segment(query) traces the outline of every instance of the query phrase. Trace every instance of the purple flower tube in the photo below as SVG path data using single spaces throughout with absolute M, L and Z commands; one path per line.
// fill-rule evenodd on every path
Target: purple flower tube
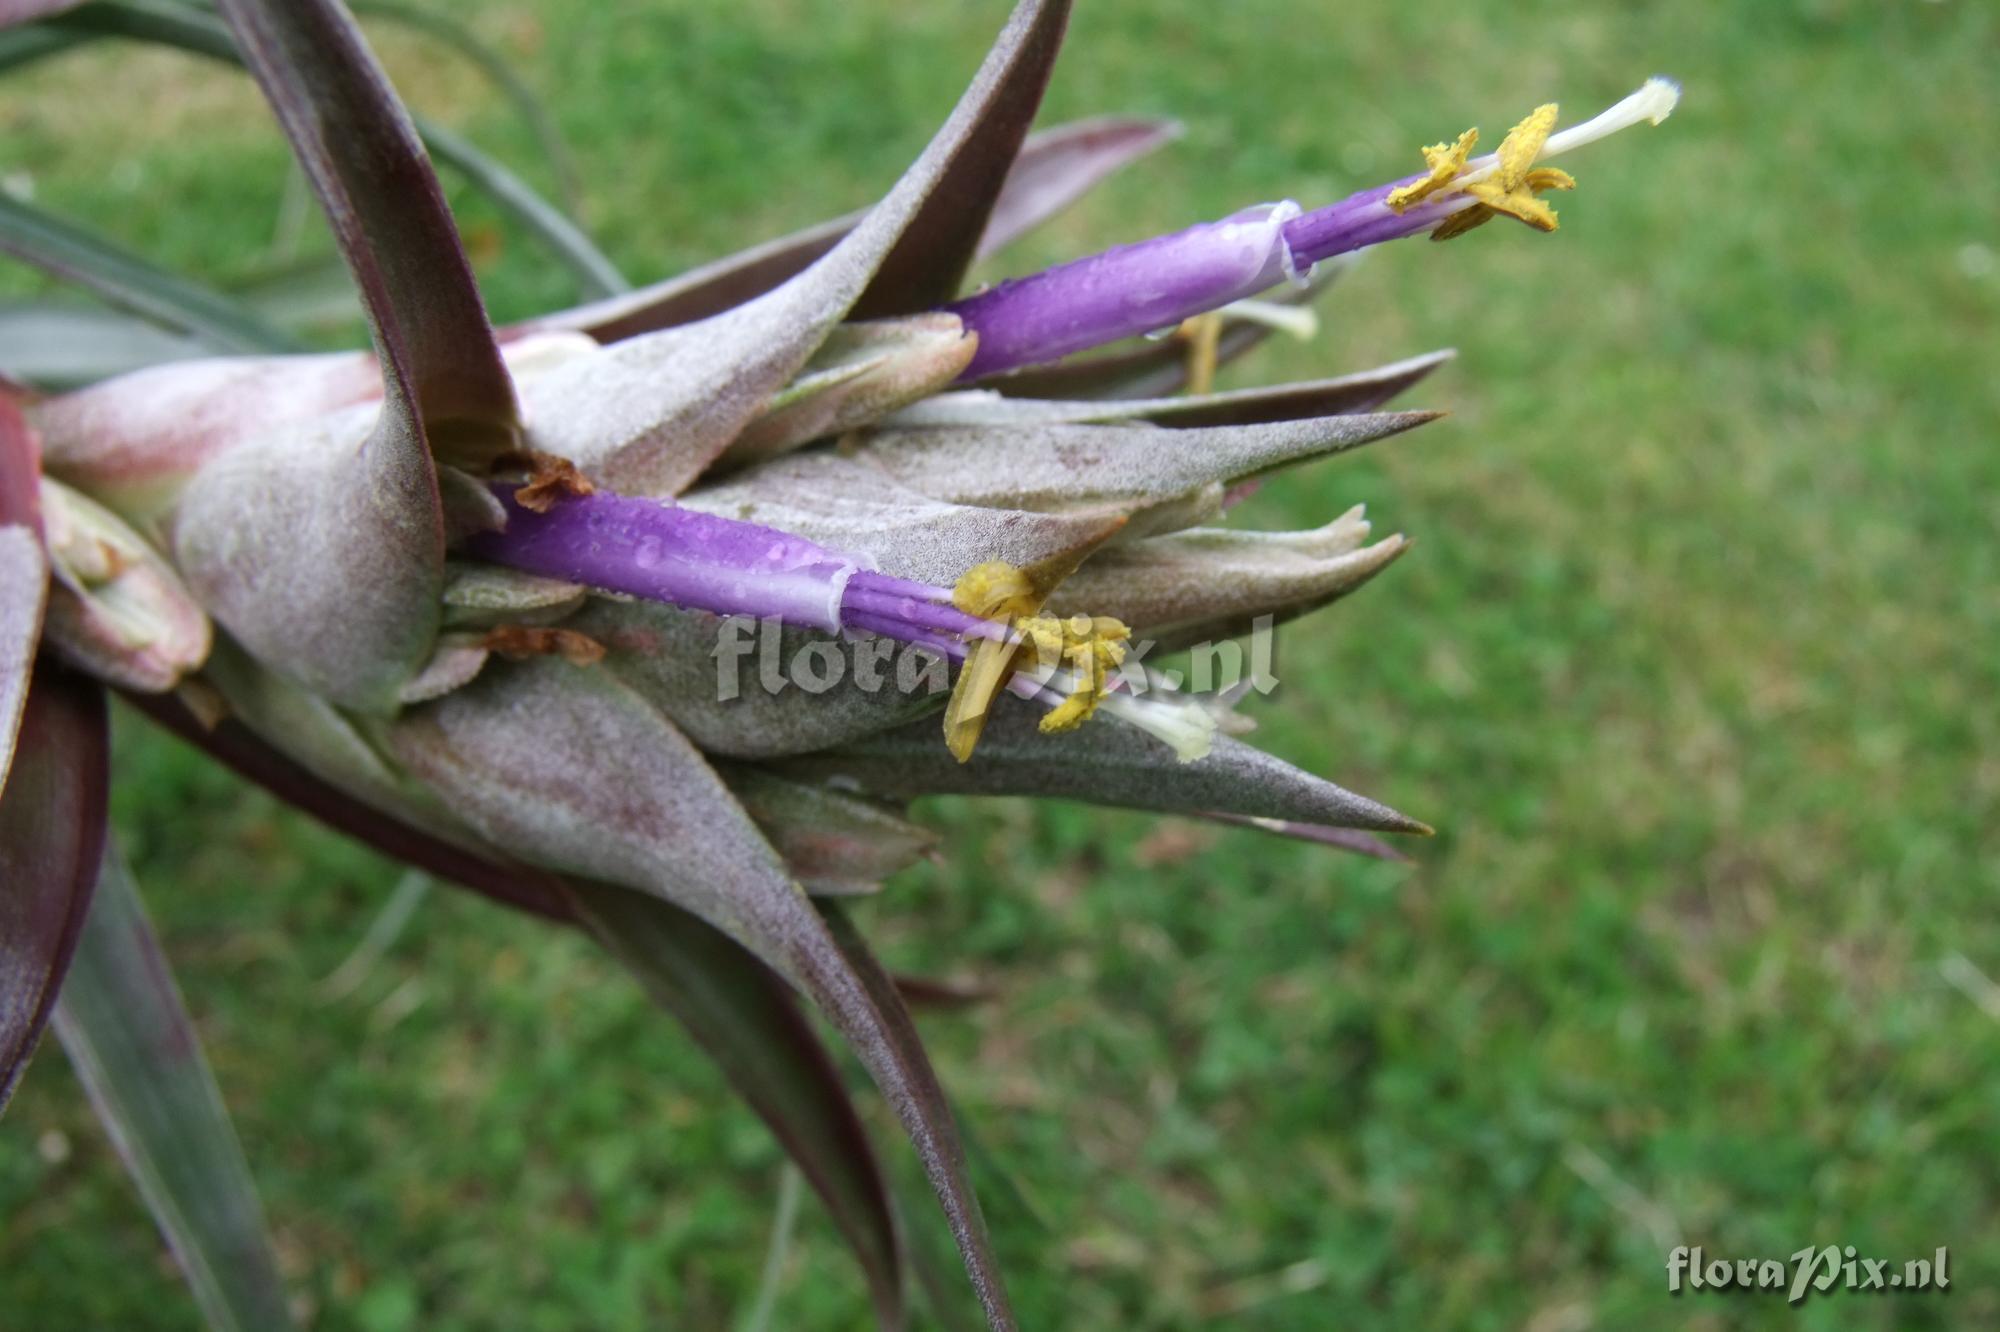
M 1282 239 L 1285 223 L 1299 215 L 1298 204 L 1280 204 L 1255 207 L 1223 220 L 1114 249 L 998 285 L 945 307 L 980 337 L 978 349 L 961 378 L 974 379 L 1175 324 L 1191 313 L 1209 310 L 1277 284 L 1288 276 L 1289 250 Z
M 654 500 L 604 493 L 564 498 L 542 513 L 515 503 L 509 486 L 495 487 L 508 513 L 506 530 L 476 535 L 465 543 L 468 554 L 531 572 L 693 609 L 782 619 L 805 627 L 839 630 L 843 590 L 860 568 L 857 562 L 803 539 L 759 525 L 722 518 Z
M 1452 163 L 1457 175 L 1436 180 L 1417 197 L 1392 207 L 1391 195 L 1428 178 L 1424 172 L 1362 191 L 1309 213 L 1292 203 L 1261 205 L 1226 219 L 1110 250 L 994 286 L 945 307 L 979 338 L 978 350 L 960 378 L 973 380 L 1053 360 L 1104 343 L 1172 327 L 1184 319 L 1257 294 L 1285 280 L 1303 281 L 1318 261 L 1396 239 L 1435 231 L 1452 216 L 1476 208 L 1511 211 L 1492 187 L 1499 176 L 1510 192 L 1521 183 L 1504 175 L 1643 121 L 1657 124 L 1671 112 L 1680 93 L 1673 81 L 1657 78 L 1593 119 L 1550 135 L 1555 107 L 1542 108 L 1551 118 L 1513 163 L 1503 165 L 1500 153 Z M 1535 224 L 1553 230 L 1553 213 Z

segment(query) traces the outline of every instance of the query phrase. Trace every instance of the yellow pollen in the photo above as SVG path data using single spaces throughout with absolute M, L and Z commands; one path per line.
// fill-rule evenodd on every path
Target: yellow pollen
M 1499 215 L 1511 216 L 1538 230 L 1552 232 L 1558 229 L 1558 214 L 1538 196 L 1546 191 L 1574 189 L 1576 180 L 1560 168 L 1533 165 L 1556 124 L 1557 104 L 1544 104 L 1515 127 L 1507 136 L 1497 153 L 1494 173 L 1463 187 L 1466 194 L 1479 202 L 1448 217 L 1430 235 L 1434 241 L 1448 240 L 1468 232 Z
M 1478 141 L 1477 127 L 1466 130 L 1453 144 L 1440 143 L 1422 148 L 1428 170 L 1426 178 L 1398 188 L 1386 197 L 1385 202 L 1392 211 L 1400 213 L 1410 206 L 1448 188 L 1463 171 L 1471 151 Z
M 1115 618 L 1078 615 L 1063 619 L 1038 615 L 1041 605 L 1074 564 L 1023 569 L 995 560 L 970 569 L 954 587 L 953 603 L 965 613 L 1008 624 L 1014 633 L 1007 639 L 979 638 L 971 643 L 945 714 L 944 728 L 947 747 L 961 763 L 971 758 L 993 698 L 1012 673 L 1020 650 L 1031 647 L 1041 667 L 1069 666 L 1076 680 L 1070 696 L 1042 719 L 1039 730 L 1049 734 L 1073 729 L 1090 716 L 1108 689 L 1110 672 L 1123 662 L 1130 630 Z

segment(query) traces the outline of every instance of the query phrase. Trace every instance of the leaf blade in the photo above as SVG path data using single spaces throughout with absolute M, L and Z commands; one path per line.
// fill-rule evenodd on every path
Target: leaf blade
M 705 1049 L 771 1129 L 822 1198 L 862 1266 L 878 1319 L 885 1328 L 903 1324 L 902 1257 L 885 1179 L 863 1125 L 835 1065 L 783 981 L 739 946 L 692 914 L 652 896 L 577 879 L 570 883 L 571 899 L 587 929 Z
M 174 1253 L 204 1316 L 217 1332 L 273 1332 L 294 1327 L 249 1169 L 193 1027 L 119 850 L 107 843 L 94 899 L 54 1023 L 72 1064 Z
M 108 735 L 101 687 L 46 665 L 38 670 L 25 706 L 15 762 L 0 793 L 0 1109 L 4 1106 L 34 1049 L 70 965 L 90 899 L 102 848 L 109 775 Z
M 219 292 L 168 272 L 55 215 L 0 193 L 0 251 L 54 276 L 87 287 L 112 304 L 234 352 L 298 351 L 299 343 Z
M 486 462 L 515 446 L 518 408 L 455 225 L 411 121 L 352 20 L 333 0 L 220 0 L 219 7 L 318 196 L 370 316 L 388 390 L 384 418 L 407 412 L 414 441 L 443 456 Z

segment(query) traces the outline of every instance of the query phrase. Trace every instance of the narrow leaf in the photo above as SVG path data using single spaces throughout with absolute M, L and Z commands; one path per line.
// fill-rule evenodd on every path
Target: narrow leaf
M 161 328 L 157 323 L 113 309 L 79 303 L 50 301 L 0 304 L 0 373 L 50 391 L 82 387 L 152 365 L 216 354 L 229 348 L 201 338 Z
M 599 296 L 625 291 L 630 285 L 569 216 L 545 199 L 501 163 L 449 129 L 420 117 L 410 118 L 419 136 L 438 157 L 465 175 L 575 274 L 588 295 Z M 238 67 L 244 62 L 226 29 L 206 13 L 173 0 L 99 0 L 36 31 L 64 39 L 12 53 L 14 64 L 54 54 L 95 37 L 114 36 L 166 44 Z M 395 11 L 401 21 L 426 27 L 442 38 L 448 30 L 471 37 L 449 19 L 395 5 L 375 7 Z M 10 54 L 0 46 L 0 69 Z
M 447 46 L 476 67 L 504 95 L 531 130 L 556 180 L 565 209 L 572 214 L 578 210 L 580 192 L 575 161 L 555 122 L 536 93 L 516 71 L 506 57 L 449 14 L 431 8 L 389 0 L 350 0 L 349 8 L 360 17 L 385 21 L 423 34 Z
M 1421 380 L 1456 354 L 1446 349 L 1346 376 L 1215 393 L 1158 398 L 1091 400 L 1059 400 L 1009 396 L 982 389 L 942 394 L 920 401 L 888 418 L 885 424 L 898 427 L 970 425 L 1098 424 L 1141 420 L 1175 428 L 1256 424 L 1372 411 Z
M 277 1332 L 293 1325 L 252 1177 L 199 1041 L 122 857 L 114 845 L 107 845 L 95 896 L 55 1018 L 55 1026 L 80 1080 L 173 1252 L 208 1324 L 219 1332 Z
M 548 201 L 499 160 L 485 153 L 465 137 L 439 123 L 420 118 L 415 122 L 423 141 L 438 160 L 458 171 L 534 237 L 576 277 L 586 297 L 595 298 L 626 292 L 632 285 L 578 224 Z
M 0 250 L 59 278 L 85 286 L 113 304 L 226 350 L 249 352 L 299 349 L 290 337 L 217 291 L 159 269 L 98 236 L 0 191 Z
M 221 0 L 221 10 L 317 193 L 370 316 L 387 387 L 384 444 L 392 433 L 447 458 L 483 463 L 516 447 L 517 413 L 513 392 L 449 211 L 409 117 L 351 19 L 334 0 Z M 405 411 L 416 414 L 412 422 L 393 421 Z
M 376 850 L 508 906 L 566 924 L 577 920 L 576 894 L 617 894 L 609 910 L 639 918 L 621 937 L 641 945 L 664 929 L 664 943 L 630 962 L 656 1000 L 683 1022 L 805 1171 L 857 1253 L 879 1305 L 898 1284 L 880 1270 L 882 1255 L 896 1255 L 879 1202 L 881 1184 L 868 1181 L 872 1160 L 844 1085 L 812 1027 L 801 1018 L 787 988 L 746 953 L 696 918 L 645 898 L 584 883 L 567 887 L 547 873 L 454 845 L 348 795 L 313 775 L 232 719 L 205 727 L 174 696 L 128 696 L 129 701 L 166 729 L 304 813 Z
M 996 700 L 976 755 L 968 763 L 956 763 L 940 743 L 934 722 L 919 721 L 832 752 L 802 756 L 770 765 L 778 772 L 906 800 L 925 794 L 1027 795 L 1076 799 L 1115 807 L 1195 814 L 1216 812 L 1379 831 L 1429 833 L 1425 825 L 1225 735 L 1218 735 L 1208 756 L 1182 764 L 1167 745 L 1131 727 L 1100 718 L 1069 734 L 1043 735 L 1037 729 L 1044 707 L 1004 694 Z
M 921 1158 L 990 1320 L 997 1330 L 1015 1326 L 947 1108 L 908 1014 L 890 983 L 848 937 L 837 937 L 703 757 L 660 712 L 604 674 L 544 661 L 512 663 L 437 701 L 405 713 L 385 736 L 400 762 L 490 840 L 513 854 L 565 873 L 613 881 L 691 912 L 724 933 L 796 987 L 843 1036 L 881 1089 Z
M 981 71 L 988 91 L 973 107 L 970 123 L 938 170 L 935 181 L 850 312 L 850 318 L 866 319 L 918 313 L 942 305 L 957 295 L 1044 92 L 1066 28 L 1070 9 L 1068 0 L 1021 6 L 997 49 L 1006 51 L 1006 62 Z
M 1179 137 L 1182 128 L 1174 121 L 1105 117 L 1070 123 L 1031 135 L 1021 149 L 992 208 L 975 253 L 975 261 L 995 253 L 1080 199 L 1103 179 Z
M 39 522 L 39 447 L 13 395 L 0 383 L 0 786 L 4 788 L 27 693 L 46 604 L 49 570 Z
M 572 900 L 589 931 L 638 978 L 655 1001 L 674 1015 L 725 1072 L 736 1089 L 764 1119 L 825 1202 L 864 1270 L 879 1323 L 889 1329 L 903 1323 L 900 1249 L 880 1165 L 837 1068 L 784 982 L 737 944 L 696 917 L 655 897 L 579 879 L 571 884 Z
M 92 682 L 45 665 L 37 672 L 22 720 L 15 760 L 0 796 L 0 1108 L 4 1108 L 49 1016 L 87 910 L 103 847 L 109 758 L 103 690 Z
M 762 295 L 809 267 L 843 238 L 866 213 L 862 211 L 839 217 L 719 259 L 624 295 L 528 321 L 520 330 L 578 330 L 606 343 L 701 319 Z M 1028 138 L 1008 177 L 979 246 L 982 254 L 996 249 L 1044 222 L 1108 172 L 1127 164 L 1172 134 L 1159 122 L 1108 122 L 1114 126 L 1154 126 L 1156 142 L 1124 129 L 1113 129 L 1111 141 L 1100 141 L 1106 153 L 1086 166 L 1078 144 L 1106 128 L 1107 121 L 1088 121 L 1055 128 Z

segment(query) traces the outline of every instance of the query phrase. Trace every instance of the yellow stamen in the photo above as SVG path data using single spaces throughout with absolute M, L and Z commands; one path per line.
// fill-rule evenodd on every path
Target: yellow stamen
M 1077 615 L 1064 619 L 1042 617 L 1022 621 L 1015 627 L 1035 649 L 1041 666 L 1050 667 L 1062 661 L 1074 671 L 1075 683 L 1070 696 L 1041 719 L 1038 730 L 1047 735 L 1074 730 L 1092 715 L 1108 691 L 1109 673 L 1124 661 L 1130 629 L 1116 618 Z
M 1410 206 L 1446 189 L 1463 172 L 1470 153 L 1479 137 L 1477 128 L 1472 128 L 1461 134 L 1453 145 L 1441 143 L 1422 148 L 1428 170 L 1427 178 L 1398 188 L 1387 196 L 1385 201 L 1390 210 L 1400 213 Z
M 1187 391 L 1193 395 L 1207 394 L 1212 390 L 1218 362 L 1219 341 L 1224 321 L 1220 311 L 1190 317 L 1180 325 L 1179 334 L 1186 341 Z
M 1556 124 L 1558 105 L 1551 103 L 1539 107 L 1509 132 L 1496 154 L 1496 169 L 1492 175 L 1467 185 L 1464 190 L 1490 212 L 1507 214 L 1539 230 L 1551 232 L 1557 229 L 1557 213 L 1538 197 L 1538 190 L 1574 188 L 1575 181 L 1566 173 L 1554 168 L 1535 169 L 1534 165 Z M 1466 223 L 1461 231 L 1479 223 Z
M 1511 130 L 1497 150 L 1498 178 L 1510 192 L 1522 185 L 1556 125 L 1559 105 L 1550 103 L 1538 107 Z
M 946 710 L 944 728 L 947 747 L 961 763 L 970 758 L 984 725 L 991 701 L 1012 673 L 1021 647 L 1032 647 L 1042 666 L 1069 665 L 1077 681 L 1069 698 L 1043 718 L 1039 728 L 1046 734 L 1072 729 L 1090 716 L 1108 689 L 1110 671 L 1123 662 L 1129 629 L 1113 617 L 1074 616 L 1066 619 L 1039 616 L 1041 605 L 1082 558 L 1080 554 L 1021 568 L 997 561 L 981 564 L 963 575 L 954 589 L 953 603 L 965 613 L 1009 624 L 1014 633 L 1004 640 L 979 638 L 971 644 Z

